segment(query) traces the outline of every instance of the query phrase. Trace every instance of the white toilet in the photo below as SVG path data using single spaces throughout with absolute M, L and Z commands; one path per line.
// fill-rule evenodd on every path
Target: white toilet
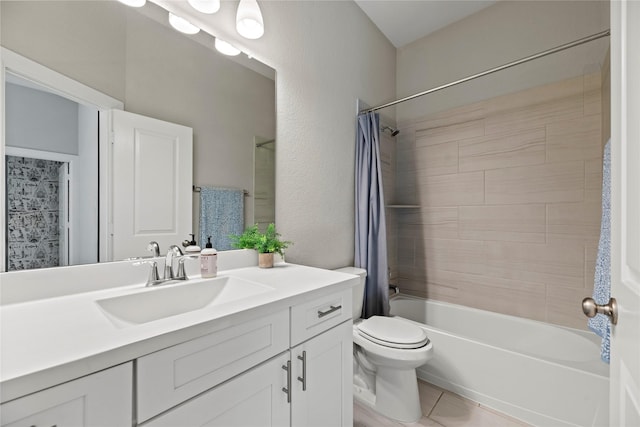
M 373 316 L 366 320 L 360 318 L 363 303 L 366 275 L 366 270 L 353 267 L 347 267 L 336 270 L 360 276 L 360 283 L 353 288 L 353 308 L 354 374 L 354 398 L 383 415 L 389 418 L 403 422 L 415 422 L 422 417 L 415 369 L 428 361 L 432 353 L 432 346 L 424 329 L 400 317 L 389 317 Z

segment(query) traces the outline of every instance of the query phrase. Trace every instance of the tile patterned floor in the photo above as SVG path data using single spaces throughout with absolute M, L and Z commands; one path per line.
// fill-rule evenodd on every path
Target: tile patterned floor
M 406 424 L 390 420 L 377 414 L 373 411 L 358 403 L 354 403 L 354 427 L 403 427 L 407 426 L 474 427 L 519 427 L 530 426 L 525 423 L 444 390 L 423 381 L 418 381 L 423 416 L 418 422 L 411 424 Z

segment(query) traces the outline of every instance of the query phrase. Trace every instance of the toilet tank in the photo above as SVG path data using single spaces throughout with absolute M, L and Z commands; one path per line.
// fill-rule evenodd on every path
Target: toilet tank
M 355 320 L 361 317 L 364 295 L 367 272 L 364 269 L 355 267 L 344 267 L 336 270 L 335 271 L 356 275 L 360 277 L 360 282 L 352 288 L 353 298 L 352 296 L 353 304 L 353 319 Z

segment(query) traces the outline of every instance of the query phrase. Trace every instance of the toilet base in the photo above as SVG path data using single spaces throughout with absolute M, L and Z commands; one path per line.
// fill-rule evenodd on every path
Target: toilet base
M 353 391 L 354 398 L 359 402 L 388 418 L 405 423 L 410 423 L 418 421 L 422 416 L 419 397 L 416 373 L 415 369 L 401 370 L 378 367 L 375 376 L 376 387 L 375 394 L 370 390 L 354 384 Z

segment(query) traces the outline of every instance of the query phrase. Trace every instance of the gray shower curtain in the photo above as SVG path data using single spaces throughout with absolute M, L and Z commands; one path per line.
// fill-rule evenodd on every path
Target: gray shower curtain
M 385 213 L 380 154 L 379 114 L 372 112 L 358 115 L 356 150 L 355 205 L 355 266 L 367 270 L 366 286 L 362 317 L 367 318 L 374 315 L 389 315 L 388 292 L 388 272 Z

